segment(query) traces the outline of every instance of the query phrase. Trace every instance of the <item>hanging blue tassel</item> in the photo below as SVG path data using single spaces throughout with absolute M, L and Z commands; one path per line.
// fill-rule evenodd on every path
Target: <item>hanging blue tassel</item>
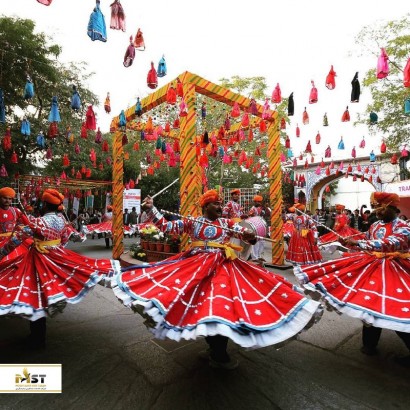
M 222 157 L 223 157 L 225 152 L 224 153 L 224 149 L 221 145 L 218 149 L 219 156 Z
M 33 98 L 34 94 L 34 86 L 29 76 L 27 76 L 27 78 L 23 96 L 25 100 L 29 100 L 29 99 Z
M 135 113 L 137 116 L 141 116 L 142 114 L 142 106 L 140 100 L 140 99 L 141 98 L 137 97 L 136 107 L 135 109 Z
M 410 115 L 410 98 L 407 98 L 405 101 L 404 108 L 404 112 L 406 115 Z
M 163 55 L 158 64 L 157 75 L 159 77 L 164 77 L 167 73 L 167 69 L 166 62 L 164 57 Z
M 122 110 L 119 117 L 119 126 L 121 127 L 125 127 L 126 125 L 126 119 L 124 110 Z
M 140 132 L 140 137 L 142 141 L 145 140 L 145 132 L 143 131 Z
M 293 153 L 292 149 L 289 148 L 287 151 L 287 158 L 289 158 L 293 157 Z
M 26 119 L 24 118 L 22 122 L 21 129 L 21 134 L 26 135 L 24 136 L 29 136 L 31 133 L 30 126 L 30 122 Z
M 53 96 L 52 99 L 52 103 L 50 113 L 48 117 L 48 121 L 51 122 L 61 122 L 61 120 L 58 105 L 58 100 L 56 96 Z
M 341 139 L 338 145 L 338 149 L 343 150 L 345 149 L 345 145 L 344 144 L 343 139 Z
M 44 149 L 45 147 L 45 139 L 43 134 L 41 130 L 40 132 L 37 136 L 36 140 L 36 144 L 41 148 Z
M 71 108 L 74 110 L 79 110 L 81 107 L 81 100 L 78 92 L 76 88 L 76 86 L 72 85 L 73 92 L 71 100 Z

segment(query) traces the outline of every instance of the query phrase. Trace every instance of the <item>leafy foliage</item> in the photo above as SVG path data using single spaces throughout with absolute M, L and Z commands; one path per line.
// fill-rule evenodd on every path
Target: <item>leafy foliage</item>
M 383 24 L 368 26 L 364 27 L 355 40 L 367 54 L 369 48 L 376 62 L 382 46 L 389 57 L 389 67 L 390 71 L 388 77 L 383 79 L 377 79 L 375 69 L 368 70 L 363 81 L 364 86 L 369 88 L 373 100 L 366 110 L 367 117 L 361 117 L 357 123 L 367 124 L 371 134 L 382 133 L 389 152 L 397 152 L 402 145 L 410 142 L 409 132 L 410 128 L 408 117 L 404 113 L 403 105 L 405 100 L 409 95 L 409 91 L 403 87 L 403 70 L 410 55 L 410 14 L 400 19 Z M 369 119 L 371 111 L 379 115 L 377 124 L 371 124 Z
M 11 127 L 12 149 L 0 151 L 0 163 L 5 163 L 10 179 L 17 173 L 32 173 L 54 175 L 62 171 L 62 163 L 61 159 L 64 153 L 68 153 L 71 158 L 73 167 L 79 168 L 82 163 L 87 163 L 86 152 L 90 150 L 91 142 L 79 138 L 81 125 L 87 104 L 98 104 L 97 97 L 83 85 L 91 75 L 87 73 L 85 63 L 72 63 L 64 65 L 57 61 L 62 49 L 58 44 L 53 44 L 51 39 L 43 33 L 35 33 L 35 23 L 31 20 L 6 17 L 0 17 L 0 48 L 1 52 L 0 67 L 0 86 L 3 91 L 6 110 L 6 124 L 1 126 L 0 133 L 4 134 L 6 125 Z M 62 120 L 58 125 L 59 135 L 54 139 L 46 138 L 46 148 L 39 147 L 36 143 L 36 137 L 41 130 L 46 137 L 49 124 L 48 119 L 53 95 L 58 97 L 60 115 Z M 83 155 L 76 155 L 73 148 L 67 142 L 65 136 L 68 125 L 82 149 Z M 71 107 L 72 85 L 76 86 L 82 101 L 82 108 L 78 111 L 73 111 Z M 30 100 L 24 100 L 24 91 L 27 75 L 31 77 L 34 87 L 34 97 Z M 23 136 L 20 131 L 22 118 L 29 120 L 31 127 L 31 136 Z M 9 161 L 14 150 L 18 155 L 18 164 L 13 164 Z M 53 156 L 53 161 L 45 159 L 46 149 L 51 149 Z

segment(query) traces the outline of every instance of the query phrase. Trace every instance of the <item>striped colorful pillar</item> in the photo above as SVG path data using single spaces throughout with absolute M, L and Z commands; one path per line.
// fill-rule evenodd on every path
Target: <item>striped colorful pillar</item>
M 184 99 L 188 109 L 188 115 L 180 118 L 180 210 L 180 214 L 185 216 L 189 215 L 195 217 L 199 215 L 198 197 L 203 193 L 200 181 L 199 166 L 196 157 L 196 152 L 194 143 L 196 136 L 196 116 L 195 103 L 196 95 L 194 86 L 188 82 L 183 82 L 183 87 Z M 182 248 L 184 249 L 188 242 L 188 235 L 183 235 L 182 242 Z
M 113 215 L 112 225 L 113 245 L 113 259 L 119 259 L 124 250 L 123 240 L 124 236 L 123 229 L 123 151 L 122 138 L 123 132 L 120 130 L 114 133 L 113 140 L 113 191 L 112 195 Z
M 282 208 L 282 174 L 280 156 L 280 134 L 277 122 L 278 117 L 277 112 L 273 113 L 274 122 L 270 122 L 267 129 L 268 139 L 268 149 L 267 153 L 268 159 L 268 178 L 270 182 L 269 192 L 270 204 L 272 210 L 271 215 L 271 239 L 276 241 L 272 243 L 272 264 L 281 265 L 284 263 L 284 246 L 283 231 Z

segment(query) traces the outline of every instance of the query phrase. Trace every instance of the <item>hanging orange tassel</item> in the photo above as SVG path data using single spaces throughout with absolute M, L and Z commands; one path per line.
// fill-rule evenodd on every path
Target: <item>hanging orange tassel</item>
M 253 140 L 253 133 L 251 128 L 250 127 L 248 134 L 248 142 L 252 142 Z
M 261 120 L 259 124 L 259 129 L 261 133 L 262 133 L 266 132 L 267 128 L 265 121 Z

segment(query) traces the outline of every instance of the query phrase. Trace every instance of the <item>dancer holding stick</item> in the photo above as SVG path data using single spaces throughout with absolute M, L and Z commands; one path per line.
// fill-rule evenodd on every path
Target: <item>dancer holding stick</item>
M 361 240 L 366 236 L 361 232 L 349 226 L 349 220 L 347 216 L 344 212 L 345 206 L 341 204 L 336 204 L 335 206 L 337 214 L 335 221 L 334 230 L 327 228 L 330 232 L 326 234 L 321 236 L 319 240 L 322 243 L 328 243 L 336 241 L 339 239 L 344 240 L 349 237 L 356 236 L 360 237 Z
M 182 339 L 190 340 L 205 336 L 209 349 L 201 353 L 201 357 L 208 359 L 211 367 L 230 370 L 238 366 L 238 361 L 230 357 L 227 351 L 228 338 L 243 347 L 254 348 L 278 344 L 290 339 L 313 323 L 315 318 L 320 315 L 320 304 L 293 290 L 293 285 L 280 276 L 252 263 L 237 258 L 234 250 L 235 246 L 228 241 L 234 236 L 250 242 L 255 239 L 255 234 L 232 220 L 222 217 L 222 199 L 216 190 L 209 190 L 200 197 L 199 201 L 204 216 L 169 221 L 154 207 L 152 198 L 148 197 L 144 200 L 146 212 L 152 222 L 164 232 L 189 234 L 192 242 L 190 249 L 157 263 L 131 266 L 113 278 L 112 287 L 117 297 L 126 305 L 146 317 L 156 338 L 163 339 L 168 338 L 178 341 Z
M 289 240 L 288 249 L 286 256 L 286 261 L 299 265 L 310 264 L 320 262 L 323 260 L 321 253 L 317 245 L 317 237 L 318 235 L 315 221 L 302 212 L 304 211 L 305 205 L 299 203 L 288 209 L 293 215 L 292 217 L 294 228 Z

